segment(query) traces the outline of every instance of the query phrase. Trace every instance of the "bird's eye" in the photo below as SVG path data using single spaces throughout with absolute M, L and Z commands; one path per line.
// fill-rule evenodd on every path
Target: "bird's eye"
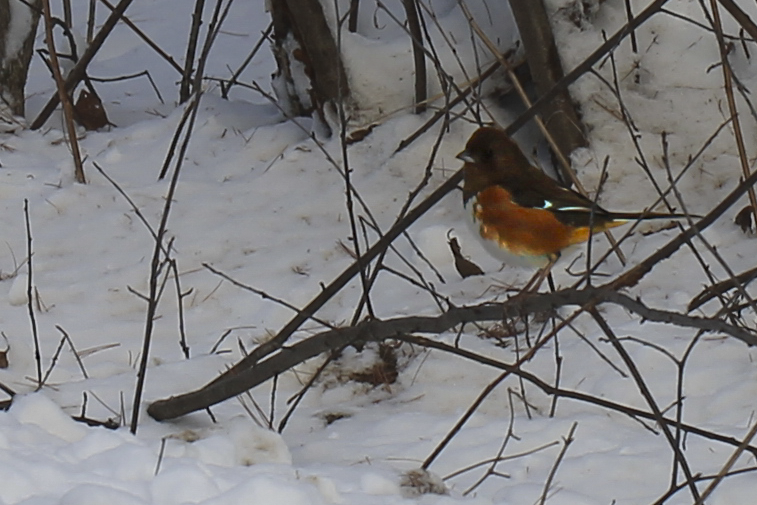
M 484 149 L 482 153 L 482 159 L 485 161 L 490 161 L 493 157 L 493 153 L 492 149 Z

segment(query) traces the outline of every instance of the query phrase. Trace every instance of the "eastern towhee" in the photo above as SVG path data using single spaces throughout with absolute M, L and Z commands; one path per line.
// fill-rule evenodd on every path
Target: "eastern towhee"
M 464 151 L 456 156 L 464 162 L 463 203 L 474 225 L 474 230 L 481 238 L 486 248 L 493 256 L 511 264 L 542 267 L 553 264 L 565 248 L 588 240 L 590 236 L 631 221 L 655 219 L 677 219 L 687 217 L 681 214 L 643 212 L 639 213 L 607 211 L 588 198 L 570 189 L 563 187 L 531 163 L 516 143 L 502 130 L 491 127 L 481 127 L 468 140 Z

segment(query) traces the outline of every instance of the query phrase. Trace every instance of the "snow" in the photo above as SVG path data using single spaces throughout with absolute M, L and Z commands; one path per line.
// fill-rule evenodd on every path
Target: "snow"
M 356 32 L 342 31 L 342 53 L 349 64 L 346 69 L 352 95 L 359 108 L 358 119 L 366 123 L 396 112 L 405 112 L 413 105 L 414 89 L 414 69 L 411 39 L 406 26 L 398 26 L 396 19 L 405 20 L 405 12 L 400 6 L 382 2 L 365 2 L 360 5 Z M 457 83 L 465 83 L 477 75 L 476 61 L 490 61 L 489 54 L 483 46 L 472 44 L 471 30 L 462 11 L 453 0 L 423 2 L 419 14 L 426 18 L 428 36 L 423 42 L 427 51 L 432 44 L 441 69 Z M 507 2 L 491 2 L 484 8 L 477 6 L 477 22 L 487 37 L 503 50 L 513 49 L 518 35 Z M 432 61 L 427 61 L 428 97 L 443 96 L 438 70 Z M 322 2 L 325 11 L 332 21 L 343 18 L 351 3 L 346 0 L 335 2 Z M 491 93 L 496 87 L 496 82 L 484 82 L 479 92 L 483 94 Z M 383 58 L 368 58 L 364 56 L 378 51 L 382 54 Z
M 32 22 L 32 11 L 28 6 L 21 2 L 10 2 L 8 6 L 9 18 L 13 21 L 8 25 L 9 29 L 6 34 L 3 46 L 4 50 L 3 59 L 7 61 L 18 57 L 18 53 L 20 52 Z
M 422 464 L 500 371 L 436 350 L 403 344 L 392 348 L 399 369 L 396 383 L 375 385 L 369 380 L 380 351 L 346 349 L 307 393 L 280 435 L 276 431 L 293 397 L 324 361 L 316 358 L 279 377 L 274 396 L 270 382 L 212 408 L 215 422 L 203 411 L 159 424 L 144 412 L 149 402 L 200 388 L 278 330 L 294 312 L 230 284 L 202 266 L 206 263 L 240 281 L 301 308 L 353 261 L 343 246 L 352 247 L 342 176 L 310 137 L 311 120 L 285 121 L 276 107 L 248 88 L 234 87 L 227 102 L 208 80 L 168 222 L 180 276 L 190 360 L 184 358 L 179 342 L 176 287 L 170 279 L 158 310 L 137 434 L 84 425 L 71 416 L 129 422 L 145 323 L 145 302 L 133 293 L 146 293 L 153 242 L 139 215 L 94 166 L 95 161 L 126 192 L 152 227 L 158 226 L 168 182 L 156 179 L 184 108 L 176 104 L 178 73 L 120 23 L 92 64 L 91 76 L 112 77 L 149 70 L 166 103 L 162 103 L 145 78 L 96 84 L 114 129 L 81 133 L 88 185 L 74 184 L 71 158 L 57 113 L 42 129 L 0 135 L 0 280 L 0 330 L 7 339 L 9 368 L 0 370 L 0 383 L 18 392 L 9 410 L 0 414 L 0 502 L 8 504 L 231 504 L 235 503 L 479 505 L 537 503 L 574 422 L 577 428 L 547 492 L 548 504 L 654 503 L 670 488 L 673 453 L 657 425 L 581 401 L 560 398 L 551 417 L 552 398 L 526 381 L 526 409 L 519 381 L 512 377 L 496 387 L 424 473 Z M 717 46 L 713 34 L 668 14 L 658 14 L 636 31 L 640 52 L 634 55 L 627 39 L 614 51 L 622 98 L 636 126 L 641 155 L 618 115 L 618 100 L 594 75 L 585 75 L 571 87 L 589 131 L 590 146 L 573 154 L 573 166 L 588 189 L 597 188 L 605 157 L 609 156 L 608 176 L 599 199 L 609 209 L 636 210 L 650 206 L 658 195 L 635 160 L 643 154 L 656 181 L 667 188 L 660 133 L 668 132 L 671 168 L 676 175 L 728 116 Z M 695 330 L 644 321 L 620 308 L 603 304 L 601 311 L 613 328 L 622 341 L 666 417 L 676 417 L 679 361 L 690 348 L 683 377 L 683 423 L 740 440 L 754 423 L 757 382 L 756 351 L 720 334 L 706 334 L 694 342 Z M 445 280 L 442 284 L 404 238 L 397 240 L 386 264 L 412 276 L 400 253 L 444 296 L 459 305 L 507 299 L 509 286 L 523 286 L 531 270 L 503 267 L 472 240 L 457 192 L 452 192 L 408 230 L 414 242 Z M 380 229 L 386 231 L 423 174 L 440 128 L 436 126 L 398 154 L 394 149 L 427 120 L 404 111 L 383 119 L 366 139 L 347 148 L 352 179 Z M 360 110 L 352 127 L 407 106 L 412 98 L 411 53 L 405 33 L 377 5 L 363 1 L 358 34 L 343 34 L 344 52 L 358 101 L 377 106 Z M 572 323 L 585 339 L 566 329 L 560 335 L 561 387 L 646 411 L 650 408 L 595 322 L 583 314 Z M 678 186 L 689 211 L 704 215 L 737 185 L 741 172 L 733 134 L 726 126 L 683 176 Z M 625 23 L 625 1 L 605 0 L 577 25 L 569 15 L 573 1 L 547 1 L 566 68 L 572 68 Z M 653 307 L 681 311 L 709 281 L 690 249 L 683 248 L 626 293 Z M 209 75 L 228 78 L 269 24 L 263 1 L 235 2 L 207 69 Z M 183 56 L 194 4 L 178 0 L 135 0 L 126 14 L 179 62 Z M 534 320 L 516 344 L 507 329 L 494 328 L 487 335 L 475 327 L 427 337 L 511 364 L 533 342 L 542 325 Z M 377 318 L 439 313 L 434 300 L 422 289 L 384 273 L 371 293 Z M 754 267 L 754 238 L 731 223 L 740 203 L 702 234 L 736 273 Z M 694 474 L 717 475 L 736 447 L 688 433 L 682 449 Z M 46 386 L 35 393 L 36 366 L 28 312 L 24 200 L 28 200 L 33 246 L 34 303 L 44 373 L 52 367 Z M 463 62 L 473 61 L 470 31 L 455 1 L 428 1 Z M 432 188 L 461 166 L 455 158 L 476 125 L 453 121 L 433 165 Z M 641 226 L 622 246 L 631 266 L 639 263 L 678 233 Z M 504 50 L 515 37 L 501 3 L 468 3 L 485 32 L 498 35 Z M 750 503 L 757 489 L 752 472 L 726 477 L 707 504 Z M 349 323 L 362 288 L 356 279 L 317 314 L 335 326 Z M 32 119 L 55 90 L 44 66 L 36 59 L 28 83 L 27 119 Z M 460 280 L 446 241 L 449 230 L 488 275 Z M 550 343 L 522 368 L 552 385 L 555 377 L 555 343 Z M 274 59 L 264 46 L 241 78 L 268 87 Z M 755 86 L 755 65 L 737 41 L 731 55 L 734 72 L 749 90 Z M 465 79 L 435 24 L 428 26 L 446 69 L 460 82 Z M 698 1 L 670 0 L 666 7 L 705 24 Z M 740 116 L 751 160 L 756 123 L 739 94 Z M 577 248 L 558 264 L 554 279 L 563 288 L 576 282 L 565 270 L 585 249 Z M 323 150 L 341 165 L 343 152 L 337 139 L 324 139 Z M 600 270 L 614 277 L 627 268 L 610 255 Z M 719 281 L 725 278 L 724 267 L 695 242 Z M 86 377 L 67 342 L 53 364 L 64 329 L 81 358 Z M 504 445 L 496 473 L 475 486 Z M 529 153 L 538 143 L 529 130 L 517 136 Z M 686 487 L 665 503 L 694 503 Z M 84 30 L 84 3 L 76 3 L 75 10 L 79 33 Z M 713 300 L 693 315 L 713 315 L 720 306 Z M 740 456 L 734 469 L 755 466 L 753 455 Z M 612 83 L 612 65 L 605 60 L 597 70 Z M 310 321 L 294 342 L 321 330 Z M 727 33 L 738 33 L 738 26 L 721 11 Z M 608 246 L 599 236 L 592 243 L 594 257 Z M 484 66 L 492 60 L 480 44 L 475 48 Z M 754 312 L 743 310 L 744 322 L 753 326 Z M 494 112 L 503 125 L 513 119 L 504 112 Z M 403 18 L 400 2 L 393 2 L 392 12 Z M 494 80 L 482 95 L 500 88 Z M 583 269 L 583 256 L 571 269 Z M 756 6 L 741 6 L 757 16 Z

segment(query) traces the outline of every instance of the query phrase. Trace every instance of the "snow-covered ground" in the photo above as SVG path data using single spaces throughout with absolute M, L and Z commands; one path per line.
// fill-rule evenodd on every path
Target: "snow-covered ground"
M 160 219 L 168 182 L 156 180 L 184 108 L 176 105 L 178 73 L 124 26 L 119 24 L 90 68 L 91 77 L 116 77 L 148 70 L 166 102 L 162 104 L 145 77 L 96 85 L 114 127 L 108 131 L 80 133 L 88 185 L 74 184 L 72 163 L 57 114 L 40 130 L 0 135 L 1 293 L 0 329 L 8 344 L 8 367 L 0 370 L 0 383 L 18 392 L 9 411 L 0 414 L 0 502 L 10 504 L 183 504 L 279 503 L 296 505 L 334 503 L 537 504 L 548 480 L 547 504 L 652 504 L 669 491 L 674 453 L 656 425 L 583 402 L 560 398 L 551 417 L 552 398 L 512 377 L 498 386 L 429 467 L 431 489 L 443 478 L 447 494 L 418 494 L 416 471 L 499 371 L 438 351 L 403 345 L 394 349 L 400 371 L 395 383 L 377 386 L 353 380 L 375 361 L 376 349 L 346 350 L 306 395 L 280 435 L 263 427 L 270 415 L 277 427 L 295 394 L 323 361 L 314 360 L 278 378 L 274 397 L 269 383 L 212 408 L 216 423 L 205 411 L 160 424 L 144 413 L 149 402 L 201 387 L 286 323 L 293 312 L 225 282 L 201 265 L 207 263 L 240 281 L 301 307 L 353 261 L 343 245 L 351 246 L 343 178 L 307 134 L 311 122 L 287 122 L 266 99 L 248 88 L 236 87 L 226 102 L 213 81 L 208 81 L 169 220 L 184 299 L 184 320 L 191 357 L 185 360 L 180 346 L 175 285 L 171 279 L 158 310 L 138 433 L 88 426 L 70 419 L 84 412 L 89 419 L 129 421 L 145 324 L 145 302 L 132 292 L 146 293 L 153 241 L 127 200 L 92 166 L 95 161 L 129 196 L 154 228 Z M 637 54 L 626 39 L 614 52 L 622 95 L 652 177 L 667 188 L 660 133 L 667 132 L 670 165 L 675 175 L 729 116 L 715 34 L 671 14 L 658 14 L 636 31 Z M 375 97 L 376 109 L 363 111 L 354 125 L 383 116 L 368 138 L 347 148 L 353 181 L 378 225 L 387 229 L 423 175 L 439 131 L 438 125 L 400 153 L 394 149 L 428 119 L 400 110 L 412 102 L 411 46 L 384 10 L 361 1 L 361 36 L 344 35 L 345 51 L 358 98 Z M 601 310 L 636 362 L 658 404 L 673 418 L 679 381 L 676 362 L 691 345 L 683 377 L 683 423 L 740 440 L 753 424 L 757 394 L 756 352 L 736 340 L 708 333 L 694 343 L 695 330 L 645 322 L 614 306 Z M 533 272 L 501 266 L 474 243 L 465 226 L 458 192 L 451 193 L 409 229 L 411 238 L 446 281 L 442 283 L 403 237 L 395 247 L 443 295 L 459 305 L 506 298 L 508 286 L 522 286 Z M 611 91 L 595 76 L 585 75 L 572 88 L 589 131 L 590 146 L 573 154 L 573 166 L 587 189 L 596 189 L 605 157 L 610 159 L 600 202 L 609 209 L 642 210 L 657 198 Z M 590 317 L 581 316 L 559 336 L 560 387 L 648 411 L 648 406 L 621 361 Z M 725 127 L 677 184 L 689 212 L 705 215 L 738 184 L 742 172 L 732 131 Z M 576 19 L 573 0 L 548 1 L 566 68 L 572 68 L 626 22 L 625 1 L 607 0 L 586 18 Z M 628 293 L 651 306 L 680 312 L 709 281 L 690 248 L 683 248 Z M 208 64 L 207 75 L 224 78 L 243 61 L 269 23 L 263 0 L 235 2 Z M 182 62 L 194 2 L 184 0 L 135 0 L 126 14 L 178 62 Z M 386 271 L 371 292 L 377 317 L 439 313 L 431 295 Z M 754 239 L 732 223 L 740 203 L 703 234 L 736 273 L 754 267 Z M 529 344 L 525 338 L 482 338 L 482 330 L 467 325 L 464 332 L 428 336 L 508 363 Z M 710 477 L 719 472 L 736 447 L 690 434 L 681 446 L 692 473 Z M 44 388 L 34 393 L 37 372 L 28 310 L 24 200 L 28 203 L 33 242 L 33 279 L 40 298 L 35 304 L 43 371 L 53 368 Z M 476 126 L 471 121 L 455 121 L 441 144 L 427 193 L 461 165 L 455 157 Z M 429 1 L 462 59 L 470 63 L 472 37 L 456 1 Z M 506 49 L 515 36 L 500 2 L 468 2 L 480 25 Z M 645 225 L 622 244 L 630 265 L 637 264 L 679 232 Z M 707 504 L 752 504 L 757 486 L 753 471 L 725 478 Z M 730 58 L 734 73 L 748 90 L 757 85 L 756 44 L 736 40 Z M 317 315 L 337 325 L 350 321 L 362 289 L 356 279 Z M 28 84 L 28 119 L 33 118 L 54 90 L 45 68 L 36 60 Z M 449 229 L 488 275 L 460 280 L 446 243 Z M 275 62 L 265 45 L 241 78 L 268 88 Z M 555 380 L 555 343 L 551 343 L 523 367 L 550 384 Z M 757 153 L 755 119 L 739 94 L 740 120 L 750 161 Z M 699 1 L 671 0 L 666 8 L 707 25 Z M 447 72 L 465 80 L 444 40 L 428 22 Z M 557 285 L 570 286 L 575 280 L 565 271 L 581 248 L 567 255 L 554 271 Z M 79 353 L 87 378 L 67 343 L 53 363 L 62 334 L 64 329 Z M 696 242 L 716 279 L 725 279 L 724 268 Z M 611 255 L 600 270 L 613 277 L 626 269 Z M 327 139 L 322 147 L 341 164 L 339 139 Z M 665 503 L 694 503 L 686 486 Z M 395 253 L 388 254 L 387 265 L 414 276 Z M 77 2 L 77 31 L 85 32 L 85 2 Z M 504 125 L 511 119 L 490 98 L 487 103 Z M 734 470 L 756 466 L 748 452 L 735 463 Z M 738 36 L 738 27 L 723 10 L 725 32 Z M 471 489 L 483 477 L 504 444 L 497 470 Z M 594 67 L 612 84 L 610 60 Z M 476 54 L 485 67 L 493 59 L 479 43 Z M 698 315 L 713 315 L 720 306 L 711 301 Z M 594 239 L 594 255 L 608 247 L 603 237 Z M 518 135 L 530 153 L 536 136 Z M 310 322 L 297 340 L 321 329 Z M 497 93 L 502 81 L 493 81 L 484 91 Z M 748 325 L 755 321 L 748 308 L 741 314 Z M 591 346 L 598 348 L 623 374 L 609 365 Z M 632 9 L 639 13 L 649 2 L 636 1 Z M 737 2 L 754 15 L 754 3 Z M 388 7 L 401 16 L 399 1 Z M 542 323 L 531 323 L 532 339 Z M 108 12 L 98 4 L 100 22 Z

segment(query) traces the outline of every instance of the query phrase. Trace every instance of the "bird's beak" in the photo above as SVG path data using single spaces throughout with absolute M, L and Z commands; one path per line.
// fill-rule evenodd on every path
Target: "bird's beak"
M 474 163 L 475 161 L 473 157 L 469 152 L 468 150 L 464 150 L 457 155 L 456 158 L 461 160 L 467 163 Z

